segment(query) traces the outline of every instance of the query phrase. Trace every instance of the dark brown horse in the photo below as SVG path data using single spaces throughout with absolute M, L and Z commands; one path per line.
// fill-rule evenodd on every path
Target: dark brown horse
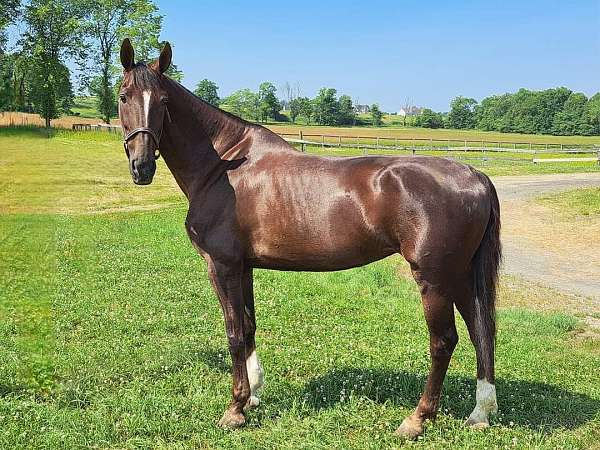
M 134 62 L 134 50 L 127 39 L 120 48 L 124 75 L 120 96 L 119 109 L 131 174 L 136 184 L 150 184 L 156 168 L 155 155 L 159 151 L 190 203 L 185 225 L 191 242 L 207 262 L 209 275 L 223 310 L 233 367 L 233 399 L 218 425 L 234 428 L 245 424 L 244 408 L 258 405 L 258 391 L 263 385 L 263 373 L 255 348 L 256 325 L 253 292 L 253 268 L 304 271 L 333 271 L 364 265 L 399 252 L 409 263 L 421 293 L 429 333 L 432 365 L 423 394 L 414 413 L 404 420 L 397 433 L 413 438 L 422 433 L 424 420 L 435 418 L 445 373 L 458 339 L 455 326 L 454 305 L 465 320 L 477 355 L 476 406 L 466 423 L 478 426 L 488 425 L 488 414 L 497 410 L 494 382 L 495 287 L 500 256 L 498 199 L 490 178 L 470 167 L 448 159 L 428 157 L 369 157 L 347 158 L 321 157 L 300 153 L 271 131 L 238 118 L 206 103 L 163 74 L 171 63 L 171 48 L 167 43 L 158 60 L 148 66 Z

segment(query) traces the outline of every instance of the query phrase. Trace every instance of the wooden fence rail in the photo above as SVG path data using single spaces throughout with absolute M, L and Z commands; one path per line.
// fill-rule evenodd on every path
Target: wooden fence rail
M 580 162 L 597 161 L 600 165 L 600 145 L 592 144 L 535 143 L 529 142 L 492 141 L 469 139 L 458 139 L 454 138 L 442 139 L 411 137 L 365 136 L 358 135 L 352 136 L 333 134 L 323 134 L 305 133 L 299 130 L 299 133 L 277 133 L 291 144 L 300 146 L 301 151 L 306 151 L 307 146 L 326 148 L 340 148 L 361 149 L 365 155 L 369 150 L 384 151 L 407 151 L 413 154 L 428 152 L 443 152 L 453 156 L 460 154 L 461 159 L 475 159 L 479 160 L 500 159 L 507 161 L 517 161 L 537 163 L 544 162 Z M 121 127 L 117 125 L 91 124 L 73 124 L 72 129 L 80 131 L 103 131 L 121 133 Z M 553 156 L 559 155 L 572 156 L 563 158 L 549 157 L 543 158 L 544 153 Z M 590 154 L 596 157 L 571 157 L 578 154 Z M 515 156 L 520 154 L 532 156 L 528 158 Z M 490 156 L 494 154 L 509 154 L 505 156 Z M 473 157 L 474 153 L 481 153 L 479 157 Z

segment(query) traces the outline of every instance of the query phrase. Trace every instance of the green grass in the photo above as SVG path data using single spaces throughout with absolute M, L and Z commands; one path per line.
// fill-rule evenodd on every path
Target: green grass
M 596 217 L 600 216 L 600 188 L 586 188 L 567 191 L 554 194 L 545 195 L 538 198 L 538 201 L 556 210 L 565 215 L 579 217 Z
M 80 117 L 87 118 L 96 118 L 101 119 L 102 117 L 101 113 L 97 110 L 96 101 L 96 97 L 91 97 L 79 96 L 75 98 L 74 105 L 71 109 L 71 111 Z
M 1 158 L 0 177 L 5 181 L 0 192 L 0 362 L 0 448 L 229 448 L 392 448 L 404 445 L 415 448 L 589 448 L 600 440 L 600 352 L 596 341 L 576 338 L 579 321 L 570 315 L 513 308 L 499 311 L 497 382 L 500 414 L 492 419 L 492 427 L 480 432 L 461 425 L 475 403 L 475 356 L 464 325 L 459 321 L 460 343 L 454 355 L 444 387 L 439 418 L 416 443 L 403 443 L 392 432 L 416 405 L 429 367 L 427 332 L 416 286 L 401 276 L 400 258 L 393 258 L 361 268 L 333 273 L 290 273 L 258 270 L 255 285 L 258 320 L 257 346 L 267 374 L 261 407 L 249 414 L 247 428 L 230 433 L 215 427 L 230 397 L 230 364 L 220 308 L 208 282 L 205 265 L 193 250 L 183 230 L 185 207 L 164 166 L 159 167 L 157 183 L 147 187 L 130 187 L 126 162 L 118 142 L 108 134 L 60 132 L 49 140 L 34 131 L 0 130 Z

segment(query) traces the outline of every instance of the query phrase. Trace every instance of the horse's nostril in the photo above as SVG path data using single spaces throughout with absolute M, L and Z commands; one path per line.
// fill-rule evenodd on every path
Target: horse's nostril
M 139 176 L 139 173 L 135 160 L 132 160 L 131 163 L 131 171 L 134 176 L 137 177 Z

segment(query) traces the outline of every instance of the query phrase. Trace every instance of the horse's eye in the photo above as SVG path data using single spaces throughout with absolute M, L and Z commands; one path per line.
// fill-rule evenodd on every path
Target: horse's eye
M 120 93 L 119 97 L 122 102 L 125 103 L 126 101 L 126 95 L 124 93 Z
M 160 102 L 164 104 L 168 103 L 168 97 L 164 96 L 162 97 L 161 97 L 160 101 L 162 101 Z

